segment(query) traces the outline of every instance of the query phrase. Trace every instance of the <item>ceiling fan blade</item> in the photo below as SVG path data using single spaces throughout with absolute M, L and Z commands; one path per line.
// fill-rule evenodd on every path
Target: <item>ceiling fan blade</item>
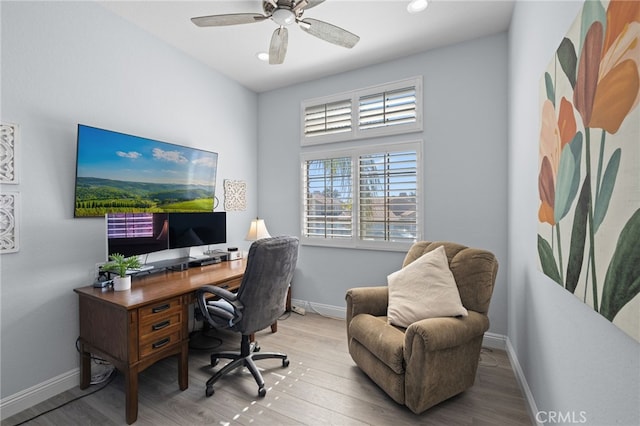
M 270 45 L 269 54 L 269 64 L 282 64 L 284 61 L 287 49 L 288 41 L 288 32 L 287 28 L 283 27 L 278 27 L 274 32 L 272 36 Z
M 312 8 L 324 2 L 326 0 L 308 0 L 308 5 L 303 8 L 306 10 Z
M 300 28 L 306 32 L 312 35 L 331 43 L 348 48 L 354 47 L 360 39 L 360 37 L 348 31 L 336 26 L 319 20 L 309 18 L 298 21 L 301 23 Z
M 239 14 L 228 14 L 205 16 L 191 18 L 191 21 L 196 25 L 200 27 L 223 26 L 261 22 L 269 17 L 260 14 L 246 13 L 241 13 Z

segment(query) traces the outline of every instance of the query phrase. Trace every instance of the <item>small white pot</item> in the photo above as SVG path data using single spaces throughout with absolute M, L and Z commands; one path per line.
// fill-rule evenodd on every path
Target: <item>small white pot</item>
M 122 277 L 118 276 L 114 278 L 113 279 L 113 285 L 114 291 L 119 291 L 130 290 L 131 286 L 131 276 Z

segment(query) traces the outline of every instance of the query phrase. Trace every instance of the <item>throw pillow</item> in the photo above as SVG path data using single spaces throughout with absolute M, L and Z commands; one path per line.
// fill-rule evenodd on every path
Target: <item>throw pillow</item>
M 453 275 L 449 267 L 444 247 L 440 246 L 417 259 L 402 269 L 387 276 L 389 293 L 388 310 L 387 314 L 389 323 L 398 326 L 407 327 L 414 322 L 427 318 L 451 316 L 467 316 L 468 312 L 462 304 L 457 286 Z

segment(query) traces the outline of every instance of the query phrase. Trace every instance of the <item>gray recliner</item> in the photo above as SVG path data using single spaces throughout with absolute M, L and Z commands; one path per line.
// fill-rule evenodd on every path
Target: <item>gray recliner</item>
M 226 374 L 240 367 L 247 367 L 259 386 L 258 395 L 262 397 L 266 395 L 265 382 L 254 361 L 271 358 L 281 359 L 283 367 L 288 367 L 289 361 L 285 353 L 261 352 L 257 342 L 251 342 L 250 336 L 256 332 L 271 326 L 285 311 L 285 299 L 297 262 L 299 241 L 296 237 L 282 236 L 257 240 L 251 245 L 248 255 L 246 268 L 241 285 L 236 294 L 215 286 L 204 286 L 196 292 L 197 303 L 206 321 L 215 328 L 227 328 L 242 334 L 240 352 L 225 351 L 211 354 L 211 365 L 216 366 L 220 358 L 232 360 L 213 375 L 206 383 L 206 395 L 210 396 L 214 393 L 213 384 Z M 219 300 L 212 301 L 212 296 L 217 296 Z

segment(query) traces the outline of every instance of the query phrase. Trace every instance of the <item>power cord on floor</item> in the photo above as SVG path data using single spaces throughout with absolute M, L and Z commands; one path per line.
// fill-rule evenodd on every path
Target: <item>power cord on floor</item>
M 305 301 L 304 303 L 303 301 L 304 306 L 303 307 L 309 306 L 307 307 L 316 314 L 326 318 L 337 320 L 344 320 L 344 318 L 341 318 L 329 315 L 324 314 L 316 309 L 313 305 L 313 303 Z
M 488 348 L 483 347 L 481 348 L 480 357 L 480 365 L 486 367 L 496 367 L 498 366 L 498 362 L 496 358 L 491 355 L 487 354 L 493 352 L 493 350 Z
M 109 375 L 104 378 L 102 386 L 95 389 L 90 392 L 80 395 L 65 402 L 57 406 L 40 413 L 18 423 L 13 426 L 19 426 L 31 421 L 44 415 L 56 410 L 69 404 L 73 402 L 98 392 L 103 389 L 111 383 L 117 375 L 117 371 L 114 367 L 109 371 Z

